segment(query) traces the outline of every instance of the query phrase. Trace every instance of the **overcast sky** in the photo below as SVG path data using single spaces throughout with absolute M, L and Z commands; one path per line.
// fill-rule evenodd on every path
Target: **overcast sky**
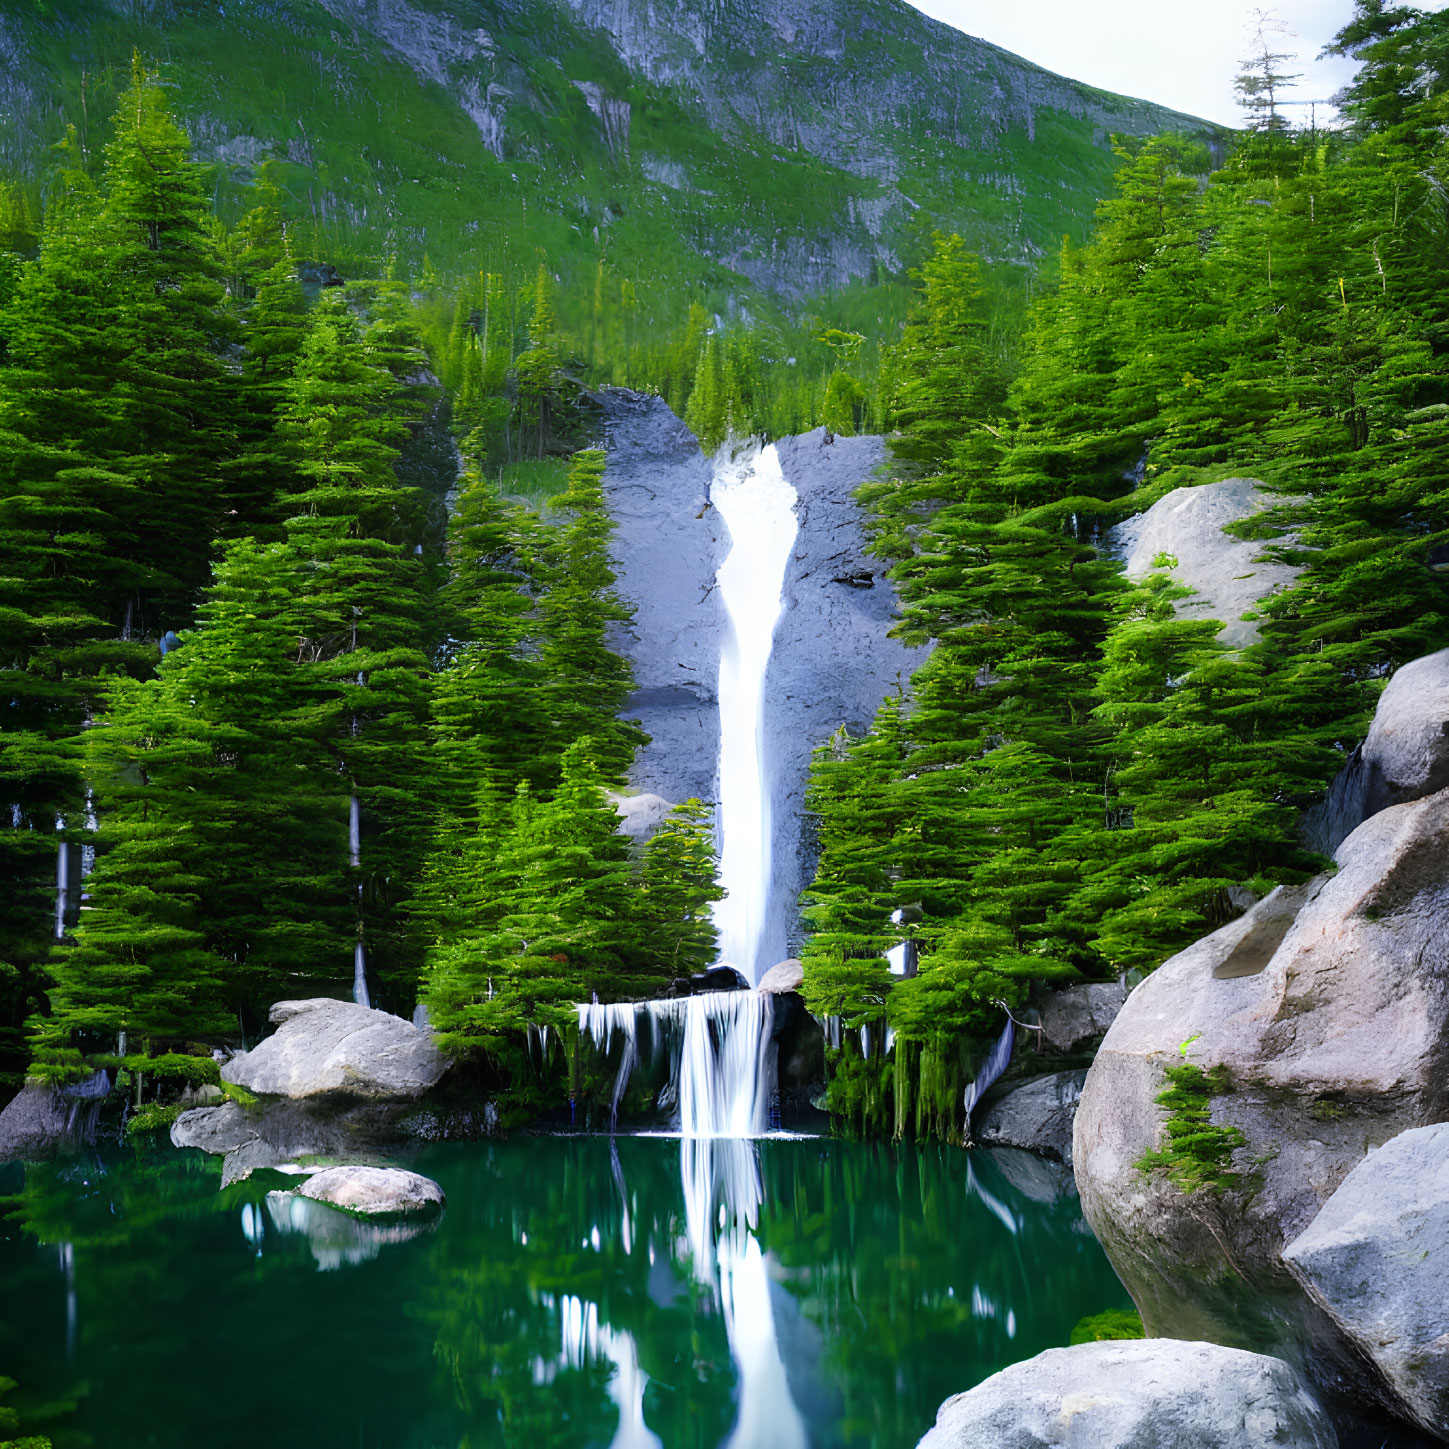
M 1151 100 L 1229 125 L 1241 124 L 1232 84 L 1251 33 L 1250 17 L 1259 6 L 1236 0 L 1110 0 L 1102 5 L 1083 0 L 910 0 L 928 15 L 1006 48 L 1046 68 L 1106 89 Z M 1305 73 L 1289 97 L 1315 101 L 1331 96 L 1352 75 L 1353 63 L 1343 60 L 1316 61 L 1316 56 L 1354 12 L 1353 0 L 1261 0 L 1261 6 L 1297 34 L 1274 48 L 1299 54 L 1289 71 Z M 1418 0 L 1421 9 L 1441 10 L 1449 0 Z

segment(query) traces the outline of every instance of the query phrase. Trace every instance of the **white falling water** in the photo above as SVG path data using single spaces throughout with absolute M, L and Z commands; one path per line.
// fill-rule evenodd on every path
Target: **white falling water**
M 773 997 L 754 991 L 733 991 L 638 1003 L 584 1004 L 577 1008 L 581 1030 L 600 1051 L 609 1052 L 618 1038 L 623 1043 L 611 1100 L 614 1117 L 642 1050 L 649 1057 L 667 1045 L 671 1055 L 671 1098 L 678 1102 L 680 1132 L 685 1138 L 752 1137 L 766 1133 L 774 1088 Z
M 358 940 L 355 945 L 353 999 L 355 1003 L 364 1007 L 370 1007 L 370 998 L 367 985 L 365 949 L 362 941 Z
M 764 686 L 781 607 L 785 570 L 798 533 L 797 494 L 783 474 L 775 446 L 731 452 L 727 447 L 716 461 L 710 500 L 728 527 L 732 546 L 716 577 L 730 629 L 722 650 L 719 673 L 720 758 L 719 773 L 721 854 L 720 881 L 729 894 L 713 910 L 720 938 L 720 959 L 736 966 L 753 983 L 765 965 L 760 958 L 772 872 L 772 810 L 763 750 Z

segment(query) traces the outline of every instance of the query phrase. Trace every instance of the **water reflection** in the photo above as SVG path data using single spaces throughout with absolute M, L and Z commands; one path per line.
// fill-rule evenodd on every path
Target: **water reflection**
M 1034 1159 L 842 1141 L 536 1138 L 431 1148 L 410 1164 L 443 1184 L 450 1206 L 435 1232 L 359 1254 L 278 1224 L 266 1193 L 287 1183 L 276 1177 L 219 1190 L 215 1160 L 170 1151 L 33 1167 L 7 1187 L 15 1214 L 0 1227 L 0 1370 L 17 1378 L 30 1405 L 85 1396 L 46 1429 L 59 1449 L 188 1449 L 201 1422 L 214 1449 L 292 1445 L 406 1449 L 724 1449 L 903 1449 L 916 1443 L 942 1399 L 1014 1361 L 1063 1342 L 1080 1316 L 1126 1302 L 1058 1172 Z M 186 1362 L 185 1374 L 166 1373 L 164 1414 L 156 1409 L 159 1366 Z

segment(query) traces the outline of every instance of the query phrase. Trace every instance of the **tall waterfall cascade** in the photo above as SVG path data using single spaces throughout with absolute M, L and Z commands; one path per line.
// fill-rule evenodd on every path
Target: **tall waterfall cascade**
M 777 625 L 782 611 L 785 573 L 798 533 L 797 492 L 784 475 L 775 445 L 722 450 L 716 462 L 710 501 L 728 527 L 731 547 L 716 577 L 729 628 L 721 650 L 718 684 L 720 735 L 719 780 L 720 882 L 729 894 L 715 907 L 714 918 L 720 935 L 720 959 L 737 967 L 753 984 L 770 963 L 760 961 L 772 876 L 772 790 L 764 749 L 765 682 Z

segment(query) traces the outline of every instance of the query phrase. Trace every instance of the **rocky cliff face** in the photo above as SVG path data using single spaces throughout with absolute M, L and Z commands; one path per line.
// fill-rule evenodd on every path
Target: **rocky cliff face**
M 775 887 L 767 927 L 765 954 L 782 960 L 798 940 L 798 894 L 813 874 L 814 846 L 802 807 L 811 751 L 842 724 L 863 732 L 887 692 L 919 666 L 924 654 L 888 638 L 897 600 L 880 561 L 868 558 L 854 491 L 883 460 L 880 438 L 838 438 L 831 444 L 821 430 L 777 443 L 783 472 L 798 494 L 799 532 L 784 581 L 784 604 L 766 680 L 765 760 L 774 804 Z M 719 749 L 718 664 L 726 621 L 713 583 L 729 545 L 728 530 L 707 499 L 712 470 L 693 436 L 659 398 L 620 390 L 604 392 L 609 463 L 604 485 L 616 523 L 615 555 L 621 593 L 636 609 L 635 621 L 615 642 L 633 663 L 637 688 L 625 714 L 639 719 L 652 740 L 635 765 L 633 787 L 677 802 L 688 797 L 716 799 Z

